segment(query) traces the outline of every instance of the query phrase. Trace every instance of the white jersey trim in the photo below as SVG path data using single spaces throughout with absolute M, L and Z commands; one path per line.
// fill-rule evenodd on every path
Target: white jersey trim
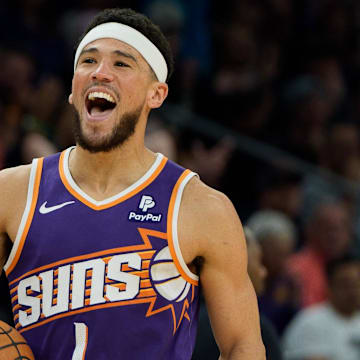
M 39 159 L 34 159 L 32 162 L 30 175 L 29 180 L 27 198 L 25 208 L 22 217 L 12 249 L 10 253 L 7 261 L 3 268 L 7 272 L 8 269 L 12 264 L 18 251 L 20 244 L 24 231 L 30 212 L 33 199 L 35 182 Z
M 190 278 L 196 281 L 199 281 L 199 276 L 193 273 L 189 268 L 183 258 L 180 247 L 179 243 L 178 234 L 178 221 L 179 211 L 181 203 L 183 192 L 187 184 L 194 176 L 198 176 L 195 172 L 190 172 L 183 180 L 180 185 L 178 191 L 176 195 L 173 213 L 172 222 L 172 234 L 173 244 L 176 256 L 178 261 L 186 275 Z

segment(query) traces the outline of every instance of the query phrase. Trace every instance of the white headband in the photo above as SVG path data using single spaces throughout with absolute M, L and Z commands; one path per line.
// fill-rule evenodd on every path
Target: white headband
M 92 29 L 84 36 L 77 49 L 74 61 L 74 72 L 79 58 L 79 57 L 84 47 L 95 40 L 105 38 L 113 38 L 124 42 L 136 49 L 144 58 L 150 66 L 156 75 L 158 80 L 162 82 L 166 82 L 167 75 L 168 71 L 166 62 L 163 56 L 156 46 L 146 37 L 142 33 L 131 27 L 120 23 L 112 22 L 104 23 L 97 26 Z

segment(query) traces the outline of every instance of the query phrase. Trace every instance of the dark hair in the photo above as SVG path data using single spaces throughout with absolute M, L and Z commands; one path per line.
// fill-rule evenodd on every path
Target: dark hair
M 110 8 L 102 11 L 94 17 L 80 38 L 75 48 L 75 52 L 83 37 L 93 28 L 101 24 L 111 22 L 117 22 L 131 27 L 142 33 L 146 37 L 155 45 L 164 57 L 168 68 L 167 82 L 170 78 L 173 72 L 174 64 L 173 57 L 169 43 L 158 26 L 153 23 L 148 17 L 129 8 Z
M 360 258 L 357 256 L 351 253 L 347 254 L 346 254 L 339 258 L 330 261 L 326 266 L 326 272 L 327 278 L 329 283 L 331 283 L 334 275 L 338 269 L 345 265 L 354 264 L 358 264 L 360 267 Z

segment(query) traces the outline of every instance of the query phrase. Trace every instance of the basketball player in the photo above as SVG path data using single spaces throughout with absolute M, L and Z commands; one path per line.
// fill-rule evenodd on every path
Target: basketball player
M 208 187 L 192 172 L 145 148 L 144 136 L 147 119 L 151 110 L 161 106 L 168 93 L 167 83 L 173 67 L 168 44 L 159 29 L 145 17 L 128 9 L 109 9 L 100 13 L 89 26 L 76 50 L 71 94 L 69 100 L 77 114 L 75 125 L 76 146 L 44 159 L 35 159 L 32 164 L 2 171 L 0 177 L 0 210 L 1 258 L 9 283 L 16 329 L 25 337 L 38 360 L 45 359 L 190 359 L 195 339 L 200 281 L 207 304 L 212 325 L 221 353 L 221 359 L 244 359 L 259 360 L 265 358 L 260 332 L 256 297 L 247 273 L 246 247 L 241 224 L 230 201 L 222 194 Z M 10 255 L 6 251 L 7 238 L 13 243 Z

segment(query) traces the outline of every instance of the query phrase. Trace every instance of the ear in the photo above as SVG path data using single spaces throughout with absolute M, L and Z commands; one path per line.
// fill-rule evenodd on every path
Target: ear
M 71 93 L 68 98 L 68 100 L 69 104 L 73 104 L 73 94 Z
M 168 86 L 166 83 L 160 82 L 155 82 L 149 92 L 148 101 L 148 105 L 151 109 L 158 108 L 160 107 L 166 98 L 168 94 Z

